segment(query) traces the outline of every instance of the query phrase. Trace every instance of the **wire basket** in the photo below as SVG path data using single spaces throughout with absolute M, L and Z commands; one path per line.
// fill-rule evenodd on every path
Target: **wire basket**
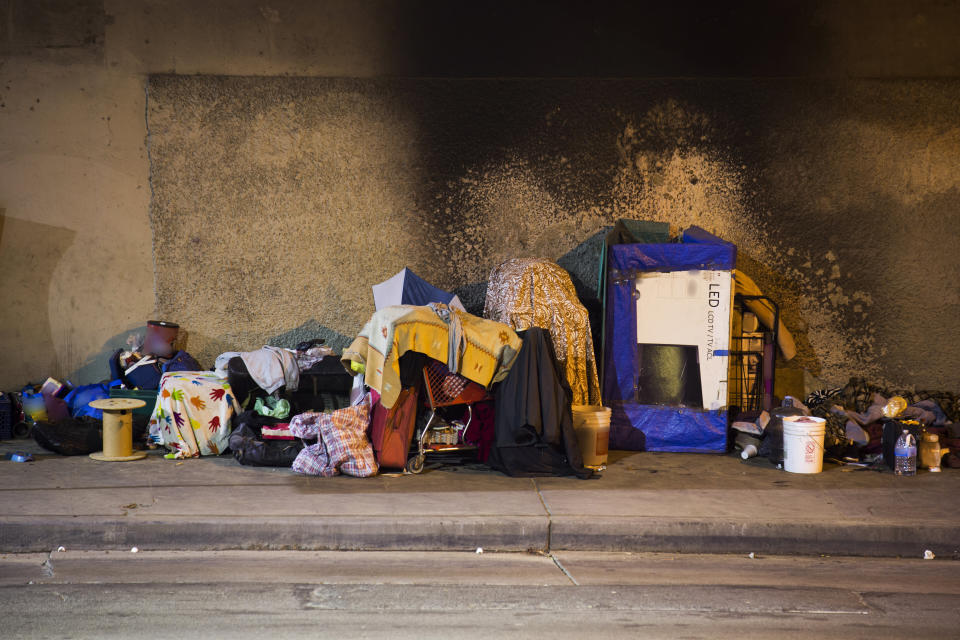
M 465 404 L 470 404 L 482 400 L 487 397 L 486 390 L 478 384 L 450 371 L 446 366 L 436 360 L 424 367 L 425 386 L 431 408 L 442 407 Z

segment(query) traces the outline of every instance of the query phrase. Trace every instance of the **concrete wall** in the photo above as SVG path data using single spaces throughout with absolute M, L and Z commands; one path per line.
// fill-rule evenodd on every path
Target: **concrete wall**
M 732 9 L 615 5 L 588 12 L 581 3 L 471 3 L 376 1 L 272 2 L 71 2 L 3 0 L 0 79 L 0 208 L 6 209 L 0 239 L 0 389 L 56 374 L 80 383 L 105 376 L 105 353 L 155 313 L 180 322 L 190 331 L 187 347 L 207 364 L 220 349 L 252 347 L 320 331 L 351 337 L 373 308 L 368 286 L 407 265 L 438 285 L 475 292 L 497 260 L 514 255 L 564 256 L 619 216 L 666 220 L 677 228 L 697 223 L 738 244 L 743 266 L 779 301 L 801 344 L 797 363 L 831 383 L 859 374 L 881 381 L 957 390 L 960 384 L 952 326 L 960 306 L 957 213 L 960 202 L 959 10 L 956 2 L 743 2 Z
M 142 326 L 154 307 L 152 263 L 149 224 L 149 170 L 145 145 L 144 76 L 111 67 L 104 62 L 105 15 L 101 3 L 71 3 L 69 12 L 60 8 L 67 3 L 3 2 L 2 58 L 0 69 L 0 208 L 5 209 L 0 234 L 0 390 L 17 389 L 28 381 L 41 381 L 47 376 L 72 377 L 76 382 L 102 378 L 108 373 L 99 355 L 111 341 L 124 340 L 127 331 Z

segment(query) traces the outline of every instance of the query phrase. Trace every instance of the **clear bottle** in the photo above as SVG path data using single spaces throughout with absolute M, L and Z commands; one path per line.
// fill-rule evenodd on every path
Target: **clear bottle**
M 910 476 L 916 475 L 917 449 L 916 440 L 909 430 L 904 429 L 896 442 L 894 454 L 895 459 L 894 472 L 897 475 Z

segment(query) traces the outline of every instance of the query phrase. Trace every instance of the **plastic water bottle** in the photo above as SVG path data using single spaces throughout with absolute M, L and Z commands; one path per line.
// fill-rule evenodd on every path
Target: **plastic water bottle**
M 917 447 L 915 438 L 906 428 L 899 437 L 896 443 L 894 454 L 895 459 L 894 472 L 897 475 L 910 476 L 916 475 Z

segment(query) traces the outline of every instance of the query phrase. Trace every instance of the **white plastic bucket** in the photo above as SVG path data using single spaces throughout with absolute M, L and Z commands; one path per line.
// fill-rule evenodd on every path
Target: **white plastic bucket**
M 824 452 L 825 419 L 811 416 L 787 416 L 783 419 L 784 470 L 794 473 L 813 474 L 821 472 Z
M 611 412 L 609 408 L 597 405 L 573 405 L 572 409 L 574 430 L 577 438 L 578 447 L 582 454 L 584 466 L 596 467 L 606 464 L 608 455 L 609 435 L 609 429 Z

